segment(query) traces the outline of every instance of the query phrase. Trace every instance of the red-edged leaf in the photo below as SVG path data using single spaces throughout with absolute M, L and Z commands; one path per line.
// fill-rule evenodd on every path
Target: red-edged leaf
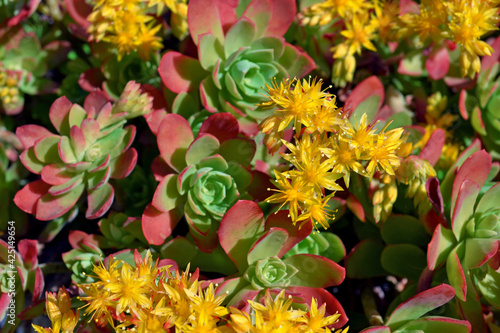
M 471 330 L 471 324 L 466 320 L 461 320 L 444 317 L 425 317 L 408 323 L 401 328 L 401 332 L 414 332 L 437 333 L 447 332 L 460 333 L 469 333 Z
M 238 1 L 234 0 L 214 0 L 208 2 L 204 0 L 193 0 L 189 2 L 188 13 L 187 17 L 190 34 L 195 44 L 198 44 L 198 39 L 200 35 L 209 33 L 215 35 L 222 43 L 224 40 L 224 31 L 237 20 L 235 10 L 238 5 Z
M 229 139 L 233 138 L 237 136 L 239 132 L 239 127 L 238 122 L 232 114 L 228 113 L 217 113 L 208 117 L 202 124 L 200 128 L 199 133 L 207 133 L 212 135 L 216 137 L 221 143 Z
M 460 186 L 456 201 L 452 202 L 452 229 L 455 236 L 459 241 L 464 237 L 465 233 L 465 225 L 468 220 L 473 216 L 476 199 L 480 191 L 480 187 L 474 182 L 467 179 L 465 179 Z
M 93 7 L 84 0 L 64 0 L 65 6 L 66 9 L 72 18 L 81 26 L 86 29 L 90 26 L 90 22 L 87 20 L 87 16 L 93 11 Z
M 179 172 L 186 166 L 185 156 L 187 149 L 194 139 L 189 123 L 182 116 L 175 114 L 167 114 L 163 119 L 158 130 L 157 141 L 160 154 L 170 167 Z
M 111 178 L 117 179 L 121 179 L 127 177 L 131 173 L 135 166 L 137 162 L 138 154 L 135 148 L 129 149 L 112 162 L 113 167 L 112 168 Z
M 272 10 L 272 6 L 271 1 L 267 0 L 254 0 L 247 6 L 242 16 L 242 17 L 250 20 L 253 24 L 256 31 L 255 36 L 258 38 L 265 34 L 266 30 L 270 28 L 270 22 Z M 269 33 L 265 35 L 274 35 Z M 280 36 L 284 34 L 280 34 L 276 36 Z M 279 0 L 275 2 L 280 2 Z
M 83 104 L 84 108 L 88 113 L 91 113 L 93 109 L 94 114 L 97 115 L 102 108 L 110 101 L 108 97 L 105 93 L 100 90 L 95 90 L 97 91 L 93 91 L 85 98 L 84 105 Z
M 440 190 L 439 181 L 436 177 L 431 177 L 427 179 L 426 184 L 426 190 L 430 201 L 433 206 L 440 215 L 444 214 L 443 198 Z
M 498 252 L 499 246 L 499 239 L 493 239 L 473 238 L 465 240 L 465 253 L 463 261 L 463 266 L 467 269 L 472 269 L 477 268 L 481 266 L 485 263 Z
M 446 46 L 442 46 L 436 49 L 433 49 L 425 63 L 425 67 L 428 73 L 430 78 L 434 80 L 439 80 L 445 77 L 448 72 L 450 66 L 450 62 L 448 50 L 447 50 Z
M 315 298 L 319 307 L 326 303 L 325 317 L 336 314 L 336 313 L 340 314 L 338 321 L 331 326 L 335 329 L 340 328 L 347 324 L 348 318 L 341 304 L 331 293 L 326 290 L 322 288 L 298 287 L 290 287 L 286 289 L 291 292 L 300 294 L 300 297 L 304 299 L 305 303 L 310 306 L 313 298 Z
M 376 327 L 371 327 L 363 330 L 359 333 L 391 333 L 391 329 L 387 326 L 378 326 Z
M 163 118 L 167 113 L 165 110 L 156 110 L 143 116 L 153 134 L 156 136 L 158 131 L 159 126 Z
M 29 214 L 35 214 L 37 208 L 37 204 L 40 198 L 47 193 L 50 186 L 41 180 L 37 180 L 26 185 L 19 191 L 16 194 L 13 201 L 20 209 Z
M 430 270 L 434 270 L 436 267 L 438 265 L 446 259 L 453 247 L 456 244 L 456 240 L 451 230 L 445 228 L 441 225 L 438 225 L 434 231 L 433 236 L 428 246 L 427 257 L 427 265 Z
M 254 242 L 264 233 L 264 215 L 261 209 L 255 202 L 244 200 L 240 200 L 227 211 L 222 220 L 218 231 L 220 244 L 239 270 L 242 271 L 248 266 L 247 259 L 247 255 Z
M 401 304 L 395 309 L 387 320 L 385 324 L 393 330 L 396 330 L 403 325 L 422 316 L 426 313 L 448 302 L 454 297 L 455 293 L 453 287 L 445 284 L 442 284 L 433 288 L 429 289 L 414 296 Z
M 277 256 L 280 252 L 282 245 L 286 242 L 288 237 L 288 233 L 283 228 L 274 227 L 266 231 L 266 233 L 257 240 L 249 251 L 247 256 L 248 264 L 250 265 L 259 260 L 271 257 Z
M 21 257 L 22 258 L 26 268 L 30 269 L 38 266 L 38 258 L 37 260 L 38 251 L 37 244 L 38 244 L 37 240 L 28 239 L 24 239 L 19 242 L 18 246 L 18 250 Z
M 420 158 L 427 160 L 430 164 L 434 166 L 439 160 L 441 156 L 442 149 L 444 145 L 446 133 L 443 130 L 438 128 L 433 131 L 426 144 L 422 149 L 419 155 Z
M 33 146 L 37 140 L 47 136 L 53 136 L 54 134 L 49 131 L 42 126 L 34 125 L 24 125 L 17 128 L 16 131 L 17 138 L 20 140 L 24 148 L 27 149 Z
M 351 193 L 349 193 L 349 195 L 346 201 L 346 205 L 354 214 L 360 221 L 365 222 L 366 222 L 365 213 L 364 209 L 361 203 L 356 197 L 356 196 Z
M 180 195 L 177 186 L 178 174 L 170 174 L 163 178 L 156 190 L 153 197 L 152 204 L 155 208 L 164 213 L 165 213 L 175 208 L 181 204 L 184 200 Z
M 288 211 L 280 211 L 275 214 L 271 214 L 268 218 L 265 223 L 265 229 L 268 230 L 271 228 L 276 227 L 281 228 L 287 231 L 288 237 L 284 243 L 283 243 L 279 252 L 278 257 L 281 257 L 288 252 L 291 248 L 304 239 L 312 232 L 312 223 L 308 222 L 301 226 L 298 224 L 293 225 L 292 221 L 288 215 Z
M 85 189 L 84 183 L 79 185 L 75 186 L 72 190 L 58 196 L 54 196 L 48 193 L 41 197 L 36 207 L 36 218 L 40 220 L 45 221 L 51 220 L 61 216 L 70 210 L 76 203 Z
M 196 139 L 191 143 L 186 152 L 185 156 L 185 160 L 188 165 L 195 165 L 199 163 L 203 159 L 212 156 L 218 152 L 220 145 L 218 139 L 214 136 L 207 133 L 203 133 L 198 135 Z
M 182 216 L 176 209 L 174 209 L 168 212 L 164 213 L 160 211 L 155 208 L 150 203 L 146 208 L 142 216 L 142 229 L 145 237 L 150 244 L 155 245 L 162 245 L 167 237 L 170 236 L 173 230 Z
M 177 172 L 171 168 L 163 159 L 161 156 L 157 156 L 153 161 L 152 165 L 151 166 L 151 170 L 154 176 L 156 181 L 160 182 L 166 175 Z
M 71 179 L 73 175 L 67 172 L 64 164 L 51 164 L 45 166 L 41 171 L 41 177 L 44 182 L 51 185 L 61 185 L 65 183 Z
M 482 188 L 488 177 L 491 168 L 492 162 L 491 157 L 486 151 L 482 150 L 473 154 L 465 160 L 456 175 L 453 184 L 451 203 L 452 204 L 451 209 L 452 213 L 454 210 L 454 204 L 457 199 L 458 194 L 459 190 L 462 185 L 463 181 L 466 179 L 470 180 L 474 182 L 481 188 Z
M 73 146 L 74 152 L 77 159 L 77 160 L 81 160 L 85 151 L 87 143 L 86 142 L 85 137 L 83 133 L 80 128 L 76 126 L 72 126 L 70 132 L 71 142 Z
M 290 278 L 290 286 L 301 286 L 317 288 L 323 288 L 338 285 L 345 279 L 345 269 L 331 260 L 321 256 L 306 254 L 298 254 L 284 259 L 283 262 L 296 268 L 298 272 Z
M 95 91 L 101 88 L 103 83 L 105 79 L 104 75 L 102 73 L 100 68 L 92 68 L 83 72 L 78 79 L 78 83 L 81 88 L 86 91 L 91 92 Z
M 378 98 L 378 105 L 377 110 L 380 108 L 384 100 L 384 96 L 385 96 L 383 84 L 381 82 L 376 76 L 371 76 L 360 83 L 356 87 L 351 93 L 346 101 L 345 105 L 349 107 L 350 109 L 348 116 L 355 112 L 355 111 L 361 103 L 365 101 L 369 98 L 374 96 Z
M 67 123 L 68 122 L 69 112 L 73 105 L 65 96 L 59 98 L 54 101 L 50 108 L 49 115 L 51 121 L 54 126 L 58 132 L 64 135 L 67 135 L 69 130 Z
M 37 267 L 35 275 L 34 287 L 32 297 L 32 301 L 35 302 L 39 300 L 42 295 L 44 288 L 45 285 L 44 278 L 42 271 L 40 267 Z
M 93 190 L 89 191 L 87 198 L 88 200 L 88 207 L 86 213 L 86 219 L 93 219 L 98 218 L 104 215 L 109 209 L 113 201 L 114 197 L 114 189 L 109 183 L 105 183 L 105 184 Z
M 463 301 L 466 301 L 467 285 L 464 271 L 457 253 L 459 245 L 452 250 L 449 255 L 446 262 L 446 269 L 448 278 L 450 285 L 455 289 L 456 297 Z
M 470 119 L 469 118 L 468 110 L 467 109 L 466 105 L 467 91 L 464 89 L 460 90 L 459 101 L 458 107 L 459 105 L 459 111 L 462 117 L 466 120 Z
M 7 308 L 11 300 L 10 293 L 4 293 L 0 294 L 0 315 L 3 319 L 7 311 Z
M 167 88 L 175 93 L 178 93 L 186 91 L 191 91 L 197 89 L 202 79 L 208 75 L 208 73 L 201 66 L 200 62 L 196 59 L 184 55 L 175 51 L 168 51 L 163 56 L 158 67 L 158 71 L 163 82 Z M 191 8 L 191 3 L 189 7 Z

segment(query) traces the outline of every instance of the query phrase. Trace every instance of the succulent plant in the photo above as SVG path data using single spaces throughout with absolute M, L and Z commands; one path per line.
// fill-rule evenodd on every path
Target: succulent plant
M 475 331 L 483 331 L 485 326 L 480 309 L 478 290 L 484 290 L 486 300 L 491 300 L 493 305 L 497 304 L 491 290 L 486 281 L 495 278 L 498 267 L 498 251 L 500 243 L 500 212 L 497 201 L 500 193 L 500 184 L 493 185 L 480 197 L 480 193 L 487 182 L 493 178 L 498 173 L 498 165 L 492 164 L 490 155 L 484 151 L 479 151 L 479 143 L 477 140 L 461 155 L 442 183 L 436 190 L 441 190 L 441 194 L 430 192 L 429 198 L 435 198 L 433 202 L 435 209 L 451 217 L 438 224 L 434 231 L 432 239 L 428 246 L 427 261 L 429 270 L 435 271 L 441 268 L 446 271 L 450 285 L 455 289 L 458 301 L 462 306 L 467 302 L 463 315 L 465 319 L 470 321 Z M 450 202 L 451 206 L 443 205 L 443 202 Z
M 445 304 L 451 300 L 454 296 L 454 289 L 447 284 L 442 284 L 422 292 L 403 302 L 389 315 L 382 325 L 365 329 L 360 332 L 365 333 L 399 333 L 422 332 L 439 332 L 443 331 L 461 333 L 468 333 L 471 329 L 470 323 L 464 320 L 459 320 L 446 317 L 432 316 L 423 316 L 428 312 Z
M 239 130 L 237 120 L 229 113 L 219 113 L 209 117 L 204 121 L 196 138 L 194 136 L 187 120 L 176 114 L 165 115 L 158 129 L 157 140 L 161 156 L 153 166 L 157 171 L 164 167 L 164 171 L 155 173 L 160 183 L 156 190 L 151 204 L 147 206 L 142 218 L 143 232 L 149 243 L 157 245 L 162 244 L 169 235 L 180 219 L 184 215 L 188 223 L 191 235 L 202 250 L 210 252 L 217 246 L 217 231 L 219 224 L 225 213 L 235 202 L 245 194 L 245 189 L 251 182 L 252 174 L 246 169 L 253 157 L 255 150 L 255 141 L 237 137 Z
M 18 127 L 16 133 L 25 149 L 20 158 L 24 166 L 33 173 L 41 175 L 41 179 L 28 184 L 16 194 L 14 201 L 19 208 L 41 220 L 50 220 L 63 215 L 71 209 L 86 189 L 88 206 L 86 213 L 86 218 L 99 218 L 109 209 L 114 197 L 113 187 L 108 182 L 109 178 L 122 178 L 127 176 L 135 166 L 137 158 L 137 151 L 130 147 L 135 135 L 134 125 L 123 127 L 127 120 L 148 113 L 151 107 L 151 97 L 140 92 L 138 83 L 129 82 L 119 100 L 113 105 L 106 100 L 102 93 L 96 92 L 89 95 L 85 101 L 85 109 L 63 97 L 57 99 L 52 105 L 49 116 L 59 135 L 53 134 L 43 127 L 36 125 L 27 125 Z
M 136 248 L 142 245 L 141 242 L 147 243 L 142 234 L 141 221 L 136 218 L 131 218 L 122 213 L 111 212 L 108 217 L 99 221 L 99 227 L 105 239 L 101 241 L 101 248 L 108 248 L 108 247 L 121 249 L 128 248 Z
M 190 34 L 198 49 L 198 60 L 174 51 L 170 51 L 164 54 L 159 67 L 160 76 L 167 88 L 176 93 L 199 90 L 203 106 L 210 112 L 230 112 L 238 118 L 242 131 L 253 134 L 257 133 L 256 119 L 265 118 L 263 111 L 255 112 L 256 104 L 264 101 L 262 90 L 266 83 L 271 84 L 271 78 L 301 77 L 314 68 L 314 63 L 308 55 L 285 41 L 283 37 L 294 18 L 296 11 L 295 1 L 289 0 L 270 1 L 266 0 L 252 0 L 245 9 L 243 2 L 239 6 L 236 2 L 191 0 L 188 5 L 188 23 Z
M 4 110 L 6 114 L 11 115 L 20 113 L 24 104 L 24 94 L 28 94 L 32 95 L 45 93 L 54 92 L 56 88 L 56 83 L 45 77 L 49 69 L 53 68 L 59 64 L 66 56 L 69 51 L 70 44 L 65 41 L 54 41 L 46 45 L 42 46 L 37 37 L 32 33 L 27 33 L 21 28 L 10 28 L 0 32 L 0 109 Z
M 72 273 L 72 280 L 76 283 L 89 283 L 95 280 L 91 277 L 94 266 L 101 260 L 104 254 L 100 247 L 99 239 L 94 235 L 90 235 L 80 231 L 71 231 L 69 237 L 69 241 L 73 248 L 72 250 L 62 254 L 62 258 L 66 266 Z
M 493 55 L 483 57 L 481 63 L 481 71 L 478 76 L 476 88 L 471 90 L 462 89 L 460 95 L 459 106 L 460 114 L 465 120 L 469 120 L 473 128 L 481 137 L 481 140 L 494 160 L 500 160 L 500 117 L 498 111 L 500 100 L 500 95 L 498 74 L 500 71 L 500 61 L 498 57 L 500 50 L 500 37 L 495 39 L 491 45 L 494 50 Z
M 330 232 L 324 231 L 322 232 L 317 232 L 309 234 L 305 239 L 298 243 L 284 255 L 284 259 L 297 254 L 309 254 L 323 256 L 337 263 L 345 257 L 346 251 L 342 240 L 336 235 Z
M 335 324 L 336 329 L 344 324 L 348 320 L 342 308 L 333 296 L 322 288 L 339 284 L 344 278 L 345 270 L 334 262 L 322 256 L 309 254 L 298 254 L 282 259 L 283 255 L 310 234 L 312 230 L 312 223 L 306 223 L 301 228 L 294 226 L 286 211 L 281 211 L 271 215 L 265 220 L 263 212 L 256 203 L 245 200 L 239 200 L 225 215 L 218 230 L 220 243 L 223 249 L 237 268 L 239 273 L 227 278 L 217 289 L 218 293 L 227 293 L 226 301 L 229 306 L 244 307 L 247 300 L 261 299 L 266 289 L 279 293 L 283 288 L 287 293 L 307 302 L 313 297 L 320 294 L 322 301 L 326 303 L 327 313 L 334 313 L 338 311 L 342 314 L 339 322 Z
M 36 10 L 41 0 L 5 0 L 0 5 L 0 24 L 4 23 L 8 26 L 12 27 L 17 25 L 21 22 L 26 19 L 33 14 Z
M 39 300 L 42 295 L 44 287 L 44 275 L 38 263 L 38 243 L 36 240 L 24 239 L 19 241 L 17 252 L 13 245 L 15 225 L 10 224 L 8 229 L 9 231 L 8 243 L 0 239 L 0 320 L 7 319 L 3 328 L 4 331 L 14 331 L 20 320 L 18 316 L 24 308 L 25 300 L 25 293 L 29 290 L 32 294 L 32 301 L 35 302 Z

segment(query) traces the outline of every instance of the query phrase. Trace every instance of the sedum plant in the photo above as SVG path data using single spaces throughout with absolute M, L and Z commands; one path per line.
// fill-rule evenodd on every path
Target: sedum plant
M 236 119 L 229 113 L 220 113 L 209 116 L 201 126 L 198 136 L 194 138 L 192 131 L 186 119 L 176 114 L 166 114 L 158 127 L 157 140 L 160 151 L 160 156 L 154 165 L 159 183 L 151 203 L 145 209 L 142 220 L 144 236 L 152 244 L 159 245 L 164 243 L 183 215 L 187 221 L 191 235 L 202 251 L 210 252 L 218 245 L 217 232 L 219 224 L 227 210 L 238 200 L 245 197 L 246 188 L 251 184 L 252 173 L 246 169 L 254 156 L 255 142 L 246 138 L 238 138 L 239 128 Z
M 95 92 L 87 97 L 83 108 L 63 97 L 56 100 L 50 109 L 49 118 L 59 134 L 54 134 L 39 125 L 25 125 L 18 128 L 16 133 L 24 148 L 20 158 L 24 166 L 33 173 L 40 175 L 41 179 L 31 182 L 17 193 L 14 200 L 17 206 L 27 213 L 35 215 L 38 220 L 50 220 L 64 215 L 75 205 L 86 190 L 87 202 L 86 218 L 98 218 L 107 212 L 114 198 L 114 190 L 108 179 L 126 177 L 133 169 L 137 160 L 137 151 L 130 147 L 135 135 L 135 127 L 131 125 L 124 128 L 126 121 L 151 111 L 151 97 L 140 92 L 139 85 L 130 81 L 118 101 L 112 105 L 101 93 Z
M 166 87 L 176 93 L 199 90 L 202 105 L 210 112 L 229 112 L 238 118 L 243 132 L 250 134 L 257 134 L 257 119 L 262 118 L 262 112 L 255 111 L 256 105 L 264 100 L 260 87 L 270 83 L 272 78 L 300 77 L 306 74 L 314 68 L 312 60 L 308 55 L 285 41 L 283 36 L 294 18 L 296 11 L 295 1 L 290 0 L 268 1 L 252 1 L 245 7 L 245 3 L 218 1 L 207 2 L 202 0 L 191 0 L 188 5 L 188 22 L 189 30 L 198 51 L 198 60 L 174 51 L 169 51 L 164 54 L 159 67 L 159 72 Z

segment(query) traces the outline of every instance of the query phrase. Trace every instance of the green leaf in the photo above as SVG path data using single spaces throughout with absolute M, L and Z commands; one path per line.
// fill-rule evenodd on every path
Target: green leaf
M 272 228 L 257 241 L 250 250 L 247 257 L 248 264 L 251 265 L 258 260 L 267 258 L 277 256 L 280 251 L 282 246 L 286 241 L 288 237 L 288 233 L 284 230 L 280 228 Z
M 382 237 L 385 242 L 391 244 L 403 244 L 407 243 L 419 246 L 424 246 L 428 244 L 430 238 L 422 224 L 417 218 L 407 215 L 391 215 L 383 225 L 381 232 Z
M 356 278 L 360 279 L 386 275 L 386 272 L 381 264 L 380 258 L 385 245 L 377 240 L 367 239 L 360 242 L 351 252 L 346 259 L 346 265 L 347 275 L 352 278 Z
M 254 140 L 247 139 L 243 138 L 235 138 L 224 141 L 221 145 L 219 150 L 219 154 L 225 158 L 227 162 L 233 161 L 244 166 L 248 166 L 255 154 L 256 150 L 256 145 Z
M 345 279 L 345 269 L 334 262 L 321 256 L 303 254 L 299 254 L 287 258 L 282 261 L 286 264 L 292 266 L 298 270 L 297 273 L 292 276 L 290 280 L 290 286 L 300 286 L 316 288 L 325 288 L 331 286 L 338 285 Z
M 178 206 L 180 206 L 184 199 L 179 193 L 178 188 L 178 174 L 169 174 L 163 178 L 157 188 L 153 197 L 152 203 L 154 207 L 163 212 L 167 212 L 173 209 Z
M 164 244 L 161 249 L 161 254 L 162 258 L 171 259 L 177 262 L 178 266 L 182 268 L 186 267 L 189 262 L 191 262 L 194 257 L 198 251 L 197 247 L 193 244 L 187 239 L 183 237 L 176 237 L 176 238 Z
M 222 46 L 220 42 L 214 35 L 210 34 L 206 34 L 199 37 L 199 58 L 201 66 L 206 70 L 212 70 L 218 60 L 224 58 L 224 52 Z
M 249 45 L 253 40 L 255 36 L 256 30 L 255 26 L 252 22 L 245 18 L 242 18 L 235 23 L 227 32 L 224 46 L 224 50 L 226 58 L 241 47 L 245 47 Z
M 417 319 L 399 328 L 396 332 L 414 332 L 437 333 L 449 332 L 458 333 L 470 333 L 470 325 L 467 321 L 454 319 L 445 317 L 427 317 L 425 318 Z
M 388 245 L 381 254 L 381 261 L 382 267 L 390 273 L 398 276 L 407 278 L 414 281 L 418 281 L 419 278 L 427 263 L 426 259 L 426 255 L 423 250 L 416 246 L 411 244 L 396 244 L 394 245 Z
M 203 159 L 207 157 L 211 156 L 217 153 L 219 149 L 219 141 L 213 136 L 209 134 L 200 134 L 191 144 L 187 150 L 186 155 L 186 161 L 187 165 L 193 165 L 199 163 Z

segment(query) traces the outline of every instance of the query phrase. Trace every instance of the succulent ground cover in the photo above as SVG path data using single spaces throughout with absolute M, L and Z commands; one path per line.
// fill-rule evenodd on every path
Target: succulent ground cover
M 228 332 L 324 332 L 411 333 L 417 332 L 500 333 L 500 32 L 500 2 L 495 0 L 209 0 L 4 0 L 0 5 L 0 324 L 2 332 L 70 333 L 75 332 Z

